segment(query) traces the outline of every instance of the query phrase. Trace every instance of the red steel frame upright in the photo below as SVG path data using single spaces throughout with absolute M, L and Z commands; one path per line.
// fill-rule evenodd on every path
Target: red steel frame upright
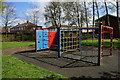
M 103 57 L 104 52 L 103 54 L 104 44 L 104 35 L 105 33 L 109 33 L 110 35 L 110 47 L 109 52 L 110 50 L 110 55 L 112 55 L 112 47 L 113 35 L 113 28 L 111 27 L 106 26 L 102 25 L 101 28 L 101 42 L 102 40 L 101 45 L 101 56 Z

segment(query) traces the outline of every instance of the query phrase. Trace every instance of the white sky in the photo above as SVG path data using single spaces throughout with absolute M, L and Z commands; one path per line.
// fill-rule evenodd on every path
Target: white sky
M 44 8 L 48 3 L 46 2 L 54 1 L 59 2 L 57 1 L 70 2 L 76 1 L 74 0 L 6 0 L 6 2 L 31 2 L 33 4 L 38 5 L 40 10 L 41 10 L 41 13 L 44 13 Z M 42 14 L 40 14 L 41 18 L 40 17 L 39 27 L 41 25 L 45 27 L 44 23 L 45 23 L 44 15 Z M 23 23 L 27 21 L 24 19 L 18 18 L 16 21 L 20 22 L 18 23 Z M 96 0 L 99 2 L 103 2 L 105 0 Z M 86 1 L 90 2 L 94 0 L 85 0 Z M 116 12 L 113 13 L 111 14 L 116 16 Z M 84 1 L 84 0 L 75 0 L 77 1 Z M 112 0 L 106 0 L 109 1 L 114 1 Z M 17 24 L 16 22 L 15 26 Z M 115 3 L 114 2 L 114 4 L 115 4 Z M 29 9 L 28 8 L 28 10 L 29 10 Z
M 54 2 L 74 2 L 74 1 L 77 1 L 77 2 L 83 2 L 83 1 L 86 1 L 86 2 L 92 2 L 93 0 L 4 0 L 8 2 L 50 2 L 50 1 L 54 1 Z M 94 1 L 97 1 L 97 2 L 104 2 L 105 0 L 94 0 Z M 111 1 L 117 1 L 117 0 L 106 0 L 107 1 L 109 2 L 109 1 L 111 2 Z M 119 0 L 118 1 L 119 1 Z

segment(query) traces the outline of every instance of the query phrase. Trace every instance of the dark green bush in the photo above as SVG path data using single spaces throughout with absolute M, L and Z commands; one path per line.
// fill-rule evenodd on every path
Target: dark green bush
M 31 41 L 35 40 L 35 33 L 33 32 L 29 33 L 25 32 L 18 32 L 14 33 L 7 33 L 7 36 L 6 33 L 4 33 L 0 34 L 0 37 L 2 34 L 2 40 L 0 41 Z

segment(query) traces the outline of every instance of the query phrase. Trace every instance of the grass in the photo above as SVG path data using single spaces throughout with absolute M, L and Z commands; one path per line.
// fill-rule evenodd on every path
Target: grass
M 9 55 L 2 55 L 2 78 L 43 78 L 52 77 L 53 79 L 53 77 L 57 79 L 59 78 L 63 78 L 63 76 L 62 75 L 53 73 L 54 72 L 47 71 L 31 64 L 26 63 L 20 60 L 19 59 Z
M 2 55 L 2 60 L 3 58 L 2 63 L 2 77 L 5 78 L 49 78 L 47 77 L 58 78 L 54 80 L 57 80 L 59 78 L 63 78 L 63 76 L 58 74 L 52 73 L 54 72 L 47 71 L 31 64 L 26 63 L 20 60 L 19 59 L 9 55 Z M 0 49 L 5 49 L 18 47 L 31 46 L 35 45 L 35 42 L 4 42 L 6 43 L 2 43 L 2 48 Z M 85 45 L 89 46 L 93 46 L 91 45 L 98 46 L 97 42 L 98 44 L 98 41 L 97 40 L 91 41 L 93 40 L 83 40 L 82 43 L 82 45 L 87 46 Z M 120 48 L 120 41 L 113 41 L 113 48 Z M 105 40 L 104 42 L 105 47 L 109 47 L 109 42 L 110 42 L 109 40 Z M 88 44 L 85 43 L 87 42 Z
M 93 46 L 91 45 L 95 46 L 98 46 L 98 40 L 92 40 L 94 41 L 90 40 L 83 40 L 82 43 L 83 46 Z M 120 41 L 113 41 L 113 48 L 120 48 Z M 104 47 L 108 48 L 109 46 L 110 48 L 110 40 L 104 40 Z
M 5 49 L 12 48 L 20 47 L 31 46 L 35 45 L 35 42 L 5 42 L 3 43 L 2 44 L 2 48 L 0 46 L 0 49 Z M 96 40 L 91 41 L 93 40 L 82 40 L 82 45 L 85 46 L 90 46 L 95 45 L 93 46 L 98 46 L 98 41 Z M 113 41 L 113 48 L 120 48 L 120 41 Z M 110 40 L 104 40 L 104 45 L 105 47 L 109 47 L 110 45 Z
M 35 42 L 3 42 L 2 44 L 2 48 L 0 48 L 1 49 L 16 48 L 19 47 L 31 46 L 35 45 Z

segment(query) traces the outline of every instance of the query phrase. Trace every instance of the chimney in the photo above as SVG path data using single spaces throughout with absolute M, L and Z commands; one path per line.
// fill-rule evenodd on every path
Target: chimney
M 17 24 L 20 25 L 20 23 Z
M 28 19 L 27 22 L 28 23 L 29 23 Z

